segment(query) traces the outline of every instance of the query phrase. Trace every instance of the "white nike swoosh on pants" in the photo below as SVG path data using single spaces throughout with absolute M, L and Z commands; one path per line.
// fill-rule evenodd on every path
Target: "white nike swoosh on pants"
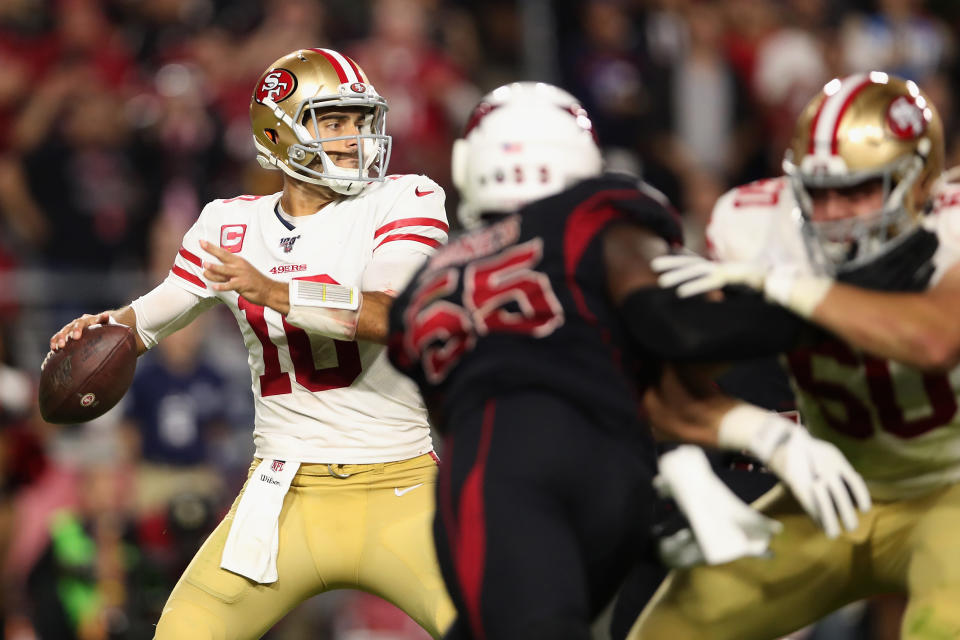
M 423 485 L 423 482 L 415 485 L 408 487 L 402 490 L 399 488 L 395 488 L 395 495 L 400 497 L 409 492 Z

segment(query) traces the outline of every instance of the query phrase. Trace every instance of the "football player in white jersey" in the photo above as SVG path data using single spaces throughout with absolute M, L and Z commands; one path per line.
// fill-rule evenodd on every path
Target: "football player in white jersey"
M 354 60 L 331 49 L 298 50 L 275 61 L 257 81 L 249 108 L 260 165 L 284 171 L 283 192 L 265 196 L 241 196 L 210 202 L 186 235 L 167 280 L 125 308 L 77 318 L 51 338 L 51 349 L 58 349 L 92 323 L 117 322 L 134 327 L 140 354 L 217 303 L 225 303 L 236 317 L 248 350 L 255 406 L 255 457 L 246 485 L 227 516 L 202 547 L 170 595 L 157 626 L 156 638 L 258 638 L 289 610 L 311 595 L 335 588 L 355 588 L 374 593 L 398 605 L 434 637 L 439 637 L 454 617 L 436 562 L 430 535 L 436 463 L 424 405 L 414 385 L 390 366 L 384 350 L 389 302 L 423 260 L 448 238 L 442 187 L 423 175 L 387 176 L 391 138 L 385 134 L 386 103 Z
M 915 84 L 878 71 L 830 81 L 800 115 L 784 165 L 786 176 L 737 188 L 718 201 L 708 231 L 717 263 L 690 256 L 668 256 L 655 265 L 664 286 L 678 285 L 679 296 L 690 296 L 731 285 L 743 285 L 832 332 L 807 345 L 786 350 L 782 360 L 790 376 L 803 420 L 812 433 L 837 445 L 868 483 L 875 505 L 854 530 L 829 541 L 819 533 L 794 502 L 778 488 L 760 501 L 761 511 L 782 521 L 785 533 L 771 543 L 775 558 L 677 572 L 671 576 L 631 630 L 631 638 L 677 637 L 744 640 L 781 637 L 856 599 L 893 591 L 908 595 L 901 638 L 960 638 L 960 561 L 954 532 L 960 527 L 960 371 L 958 353 L 960 286 L 960 187 L 941 174 L 944 154 L 942 125 L 934 107 Z M 685 397 L 677 385 L 646 398 L 658 421 L 712 429 L 720 413 L 710 414 L 711 400 Z M 693 400 L 678 411 L 676 401 Z

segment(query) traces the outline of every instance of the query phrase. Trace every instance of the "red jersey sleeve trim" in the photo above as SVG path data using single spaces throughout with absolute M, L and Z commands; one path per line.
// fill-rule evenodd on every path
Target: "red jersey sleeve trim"
M 202 267 L 202 261 L 199 257 L 192 253 L 181 247 L 178 254 L 188 261 L 198 266 Z
M 412 218 L 398 219 L 379 228 L 375 231 L 374 239 L 388 232 L 398 228 L 418 226 L 429 226 L 437 228 L 441 230 L 445 233 L 449 231 L 449 225 L 443 221 L 433 218 L 419 217 L 417 218 Z
M 196 276 L 190 273 L 178 266 L 174 265 L 171 271 L 175 275 L 198 287 L 205 289 L 207 288 L 204 282 Z
M 419 242 L 427 245 L 433 248 L 437 248 L 443 245 L 441 241 L 428 237 L 415 234 L 399 234 L 395 235 L 389 236 L 378 244 L 374 251 L 389 242 L 405 240 Z

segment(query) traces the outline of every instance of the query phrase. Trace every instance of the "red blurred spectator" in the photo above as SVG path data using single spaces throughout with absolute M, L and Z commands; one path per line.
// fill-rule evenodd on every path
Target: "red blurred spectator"
M 431 43 L 427 32 L 430 16 L 425 2 L 414 0 L 378 0 L 372 8 L 373 28 L 369 37 L 352 48 L 351 55 L 361 64 L 380 93 L 388 99 L 389 107 L 387 132 L 395 138 L 389 167 L 396 173 L 426 173 L 449 189 L 450 181 L 449 152 L 460 122 L 465 120 L 460 112 L 465 102 L 461 97 L 463 92 L 475 94 L 475 89 L 448 56 Z

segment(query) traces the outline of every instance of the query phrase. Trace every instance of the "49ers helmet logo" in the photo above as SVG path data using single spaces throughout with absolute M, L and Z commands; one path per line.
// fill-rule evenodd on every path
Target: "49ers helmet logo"
M 927 124 L 923 111 L 913 100 L 905 96 L 900 96 L 891 102 L 887 110 L 886 121 L 893 134 L 899 139 L 908 140 L 916 139 L 925 132 Z
M 270 98 L 273 102 L 278 103 L 290 96 L 296 90 L 297 84 L 297 79 L 293 74 L 285 69 L 279 68 L 268 72 L 264 77 L 256 91 L 256 101 L 262 104 L 265 98 Z

